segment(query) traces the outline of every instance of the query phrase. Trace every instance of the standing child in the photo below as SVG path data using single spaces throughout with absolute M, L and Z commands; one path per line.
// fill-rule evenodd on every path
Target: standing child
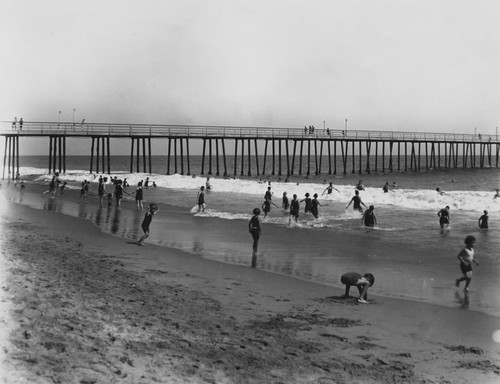
M 455 286 L 459 287 L 461 282 L 466 281 L 464 289 L 467 293 L 469 291 L 469 287 L 472 277 L 472 262 L 479 266 L 479 264 L 474 258 L 474 247 L 476 240 L 474 236 L 469 235 L 465 239 L 465 245 L 466 245 L 458 255 L 457 257 L 460 261 L 460 268 L 464 276 L 460 278 L 456 279 Z
M 144 219 L 141 225 L 142 230 L 143 228 L 144 234 L 137 243 L 137 244 L 142 246 L 144 245 L 143 243 L 146 238 L 149 237 L 149 229 L 152 219 L 153 215 L 157 214 L 159 211 L 157 204 L 151 203 L 147 209 L 145 215 Z

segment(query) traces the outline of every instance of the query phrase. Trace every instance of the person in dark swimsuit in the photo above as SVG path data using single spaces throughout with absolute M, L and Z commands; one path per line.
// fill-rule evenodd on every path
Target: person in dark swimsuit
M 205 187 L 203 186 L 201 186 L 200 190 L 198 193 L 197 198 L 198 212 L 203 211 L 204 213 L 205 209 L 205 202 L 204 193 Z
M 249 222 L 249 231 L 252 236 L 253 240 L 253 254 L 259 253 L 258 252 L 258 246 L 260 237 L 262 234 L 261 225 L 259 217 L 260 213 L 261 212 L 259 208 L 254 208 L 253 211 L 253 215 Z
M 300 206 L 296 193 L 295 195 L 294 193 L 293 198 L 290 204 L 290 209 L 289 224 L 291 224 L 291 222 L 292 216 L 295 220 L 295 222 L 298 222 L 299 212 Z
M 151 203 L 147 209 L 145 215 L 145 216 L 141 225 L 141 227 L 144 232 L 143 236 L 141 237 L 137 243 L 137 244 L 142 246 L 144 241 L 147 237 L 149 237 L 150 230 L 150 226 L 153 216 L 159 212 L 159 210 L 156 204 L 152 203 Z
M 446 207 L 440 210 L 437 215 L 439 216 L 439 221 L 441 229 L 443 229 L 445 225 L 448 227 L 450 223 L 450 219 L 449 212 L 450 207 L 448 206 L 446 206 Z
M 287 196 L 287 192 L 283 192 L 282 203 L 282 208 L 287 211 L 289 211 L 288 210 L 290 206 L 289 201 Z
M 374 213 L 374 207 L 375 206 L 371 205 L 370 206 L 364 213 L 362 219 L 363 224 L 368 227 L 374 227 L 377 223 L 376 217 Z
M 322 196 L 327 192 L 329 196 L 330 195 L 331 195 L 333 191 L 334 188 L 337 192 L 341 192 L 339 190 L 334 187 L 333 186 L 332 182 L 330 182 L 328 187 L 323 191 Z
M 300 200 L 300 202 L 305 202 L 305 208 L 304 213 L 308 213 L 311 212 L 311 203 L 312 199 L 310 197 L 309 193 L 306 193 L 304 199 Z
M 359 196 L 359 191 L 357 190 L 355 190 L 355 196 L 353 196 L 349 203 L 346 207 L 345 209 L 347 209 L 353 202 L 353 209 L 362 212 L 361 204 L 362 205 L 366 208 L 366 205 L 364 204 Z
M 137 210 L 143 210 L 143 192 L 142 181 L 140 181 L 137 186 L 135 193 L 136 206 Z
M 484 210 L 484 214 L 478 219 L 478 224 L 481 229 L 486 229 L 489 227 L 488 224 L 488 211 L 486 210 Z
M 317 198 L 318 198 L 318 194 L 314 194 L 311 203 L 311 212 L 316 219 L 320 218 L 319 217 L 319 211 L 318 207 L 321 206 L 321 205 Z
M 102 177 L 99 178 L 98 190 L 99 202 L 101 208 L 103 205 L 103 201 L 104 197 L 107 193 L 107 192 L 104 185 L 104 181 Z

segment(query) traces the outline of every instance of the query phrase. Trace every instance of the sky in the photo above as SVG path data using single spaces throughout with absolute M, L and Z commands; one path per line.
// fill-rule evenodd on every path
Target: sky
M 0 121 L 23 117 L 27 121 L 58 121 L 60 110 L 62 121 L 78 121 L 114 123 L 179 124 L 283 127 L 299 128 L 305 125 L 342 129 L 347 118 L 350 130 L 422 131 L 494 134 L 500 119 L 500 3 L 496 0 L 467 1 L 451 0 L 302 0 L 135 0 L 70 1 L 66 0 L 3 0 L 0 4 L 0 48 L 3 53 L 0 63 Z

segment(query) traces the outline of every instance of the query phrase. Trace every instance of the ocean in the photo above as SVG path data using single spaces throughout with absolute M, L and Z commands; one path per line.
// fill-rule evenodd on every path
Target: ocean
M 89 175 L 89 158 L 84 156 L 68 156 L 66 162 L 67 171 L 59 177 L 70 186 L 63 196 L 42 195 L 52 176 L 47 173 L 48 159 L 42 156 L 20 156 L 20 174 L 27 187 L 22 195 L 13 183 L 2 182 L 3 197 L 39 209 L 52 210 L 91 221 L 103 231 L 127 240 L 140 238 L 140 226 L 144 213 L 136 210 L 133 192 L 137 183 L 147 177 L 157 185 L 144 190 L 144 203 L 155 202 L 160 206 L 160 213 L 154 217 L 148 242 L 177 249 L 224 263 L 250 265 L 253 244 L 247 225 L 254 207 L 261 207 L 265 191 L 271 185 L 274 205 L 268 217 L 262 220 L 263 231 L 258 258 L 258 269 L 341 288 L 340 275 L 350 271 L 375 274 L 376 281 L 369 291 L 375 295 L 420 301 L 477 311 L 500 317 L 500 198 L 494 199 L 495 190 L 500 188 L 500 168 L 454 169 L 436 169 L 402 172 L 387 172 L 380 172 L 368 174 L 348 173 L 343 176 L 338 163 L 336 175 L 329 175 L 327 163 L 323 160 L 322 175 L 292 176 L 285 183 L 285 175 L 272 175 L 270 159 L 265 175 L 241 176 L 239 167 L 235 178 L 226 179 L 215 175 L 215 163 L 211 162 L 213 175 L 200 175 L 201 156 L 192 156 L 190 166 L 192 175 L 167 174 L 167 162 L 165 156 L 153 156 L 153 174 L 129 173 L 130 161 L 127 156 L 111 156 L 112 175 L 130 182 L 120 210 L 112 205 L 99 208 L 97 195 L 97 175 Z M 475 267 L 469 295 L 454 286 L 455 279 L 461 276 L 457 255 L 463 245 L 464 238 L 470 234 L 477 238 L 476 257 L 480 265 Z M 303 200 L 305 193 L 320 195 L 319 219 L 306 213 L 302 202 L 298 225 L 289 225 L 289 215 L 280 207 L 284 191 L 291 200 L 294 193 Z M 346 206 L 354 194 L 355 185 L 361 178 L 366 189 L 359 194 L 366 205 L 374 205 L 378 226 L 369 229 L 362 225 L 360 213 Z M 193 210 L 200 187 L 205 184 L 208 176 L 212 188 L 206 195 L 207 210 L 202 214 Z M 77 203 L 81 181 L 91 181 L 91 193 L 88 204 Z M 439 227 L 437 212 L 447 204 L 450 208 L 451 225 L 445 229 Z M 489 213 L 489 229 L 479 229 L 478 220 L 486 209 Z M 322 194 L 330 181 L 337 190 L 330 195 Z M 381 188 L 387 182 L 398 186 L 385 194 Z M 232 162 L 229 166 L 229 175 L 234 176 Z M 205 160 L 205 173 L 209 170 Z M 439 194 L 436 187 L 445 192 Z

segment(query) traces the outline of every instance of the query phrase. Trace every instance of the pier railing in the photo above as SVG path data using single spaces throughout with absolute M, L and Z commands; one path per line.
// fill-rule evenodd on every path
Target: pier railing
M 377 141 L 467 142 L 499 142 L 497 135 L 421 132 L 389 131 L 350 130 L 297 128 L 297 127 L 284 128 L 264 127 L 216 126 L 182 125 L 134 124 L 94 123 L 42 122 L 24 122 L 21 127 L 18 121 L 16 125 L 11 122 L 0 122 L 0 135 L 8 135 L 17 134 L 21 136 L 61 136 L 74 137 L 102 136 L 119 137 L 168 137 L 203 138 L 227 138 L 288 139 L 323 139 Z

